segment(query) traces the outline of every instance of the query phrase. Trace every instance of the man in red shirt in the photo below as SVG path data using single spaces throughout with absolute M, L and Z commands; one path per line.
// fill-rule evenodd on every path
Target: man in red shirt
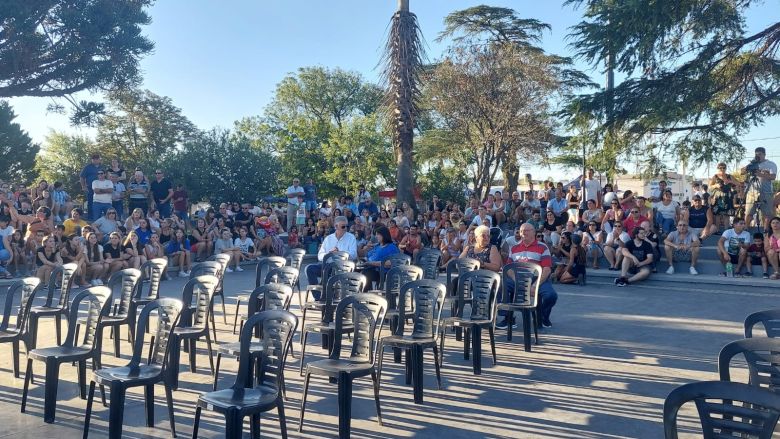
M 550 278 L 552 259 L 550 251 L 546 244 L 537 240 L 534 228 L 531 224 L 525 223 L 520 226 L 521 240 L 510 249 L 509 257 L 506 263 L 517 262 L 529 262 L 539 264 L 542 268 L 541 278 L 537 280 L 539 287 L 538 307 L 543 327 L 551 327 L 550 316 L 552 309 L 557 302 L 557 294 L 552 285 Z M 512 301 L 515 287 L 512 278 L 505 279 L 505 295 L 508 301 Z M 503 321 L 495 326 L 500 329 L 506 328 L 510 323 L 514 326 L 514 322 L 509 322 L 505 316 Z

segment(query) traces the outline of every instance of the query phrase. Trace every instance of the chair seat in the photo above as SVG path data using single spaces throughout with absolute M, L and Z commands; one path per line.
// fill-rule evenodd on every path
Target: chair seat
M 218 412 L 222 412 L 231 409 L 242 409 L 248 407 L 258 411 L 264 407 L 275 407 L 278 396 L 278 390 L 273 387 L 265 385 L 261 385 L 254 388 L 228 389 L 210 392 L 202 394 L 198 400 L 198 405 L 205 406 Z
M 249 300 L 250 296 L 251 295 L 246 294 L 242 294 L 235 297 L 235 298 L 237 302 L 245 302 Z
M 437 343 L 433 337 L 414 337 L 410 335 L 405 335 L 403 336 L 391 336 L 383 337 L 380 343 L 384 346 L 395 347 L 399 347 L 421 345 L 424 347 L 433 346 Z
M 136 382 L 140 385 L 151 384 L 155 383 L 161 380 L 162 366 L 155 364 L 151 365 L 141 365 L 133 370 L 129 367 L 125 366 L 121 367 L 105 368 L 99 369 L 93 372 L 95 382 L 99 384 L 104 384 L 114 382 Z
M 174 335 L 185 338 L 190 337 L 198 337 L 206 332 L 206 328 L 190 327 L 175 327 L 174 330 Z
M 73 361 L 80 358 L 91 355 L 93 351 L 91 348 L 56 346 L 55 347 L 41 348 L 37 348 L 32 350 L 28 353 L 28 357 L 34 359 L 44 361 L 48 358 L 55 358 L 64 361 Z
M 48 315 L 54 315 L 66 312 L 64 308 L 47 306 L 35 306 L 30 309 L 31 314 Z
M 467 317 L 460 318 L 458 317 L 450 317 L 445 319 L 445 326 L 461 326 L 459 327 L 468 326 L 475 326 L 473 325 L 485 326 L 489 325 L 493 323 L 493 319 L 471 319 Z
M 312 302 L 306 302 L 302 307 L 308 310 L 321 310 L 325 307 L 325 303 L 323 302 L 314 301 Z
M 497 305 L 497 309 L 502 310 L 511 310 L 536 309 L 536 306 L 525 305 L 521 304 L 511 304 L 501 303 Z
M 120 316 L 122 315 L 118 316 L 106 316 L 102 318 L 101 323 L 104 325 L 110 325 L 115 324 L 126 323 L 128 320 L 129 315 Z M 82 323 L 82 319 L 79 319 L 79 323 Z
M 374 369 L 374 365 L 370 362 L 362 361 L 355 361 L 347 359 L 325 359 L 307 363 L 306 366 L 307 373 L 311 373 L 317 375 L 323 375 L 331 377 L 337 377 L 340 373 L 345 372 L 356 377 L 367 375 Z
M 2 341 L 8 339 L 15 339 L 19 338 L 20 334 L 20 330 L 0 330 L 0 341 Z
M 236 357 L 240 356 L 240 342 L 233 342 L 231 343 L 225 343 L 221 344 L 217 347 L 218 353 L 229 355 Z M 265 343 L 260 341 L 255 341 L 251 342 L 250 341 L 249 350 L 250 353 L 256 353 L 264 351 L 266 347 Z
M 323 289 L 324 288 L 320 285 L 308 285 L 306 290 L 309 291 L 322 291 Z
M 320 333 L 325 332 L 335 332 L 335 322 L 331 322 L 326 324 L 319 323 L 307 325 L 304 329 L 304 332 L 318 332 Z M 354 331 L 353 325 L 349 324 L 343 324 L 342 329 L 345 333 Z

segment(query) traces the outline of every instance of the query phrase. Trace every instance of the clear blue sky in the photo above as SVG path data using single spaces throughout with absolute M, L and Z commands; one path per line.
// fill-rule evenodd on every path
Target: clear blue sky
M 158 0 L 150 10 L 153 21 L 144 31 L 156 44 L 155 52 L 142 61 L 146 88 L 158 94 L 168 96 L 199 128 L 206 129 L 216 126 L 231 127 L 234 121 L 246 116 L 260 115 L 272 97 L 276 84 L 287 74 L 303 66 L 339 67 L 359 72 L 370 80 L 376 80 L 378 73 L 376 67 L 386 35 L 388 22 L 396 7 L 396 0 L 340 0 L 329 2 L 321 0 L 240 0 L 224 1 L 200 0 Z M 563 5 L 561 1 L 502 0 L 488 1 L 446 0 L 411 0 L 411 9 L 417 14 L 429 47 L 429 57 L 435 60 L 441 53 L 443 47 L 434 41 L 443 26 L 443 18 L 450 12 L 483 3 L 514 8 L 522 16 L 538 19 L 551 25 L 553 29 L 544 36 L 543 47 L 549 52 L 564 55 L 570 54 L 565 39 L 569 27 L 580 21 L 581 13 Z M 37 142 L 42 142 L 50 129 L 74 133 L 80 130 L 69 126 L 66 117 L 46 113 L 46 105 L 52 101 L 41 98 L 20 98 L 11 100 L 21 125 Z M 777 20 L 776 2 L 770 1 L 750 12 L 748 25 L 752 28 L 762 27 Z M 765 126 L 754 129 L 744 138 L 749 139 L 780 136 L 777 130 L 778 120 L 774 119 Z M 780 154 L 780 138 L 759 143 L 767 147 L 770 155 Z M 598 70 L 587 70 L 601 84 L 602 73 Z M 747 147 L 758 146 L 755 142 L 747 142 Z M 558 172 L 540 171 L 546 176 Z

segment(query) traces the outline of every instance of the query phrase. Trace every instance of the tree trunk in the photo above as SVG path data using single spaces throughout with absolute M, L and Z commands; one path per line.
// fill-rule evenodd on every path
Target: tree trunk
M 414 183 L 413 164 L 413 131 L 399 133 L 398 140 L 398 145 L 396 145 L 397 171 L 397 193 L 396 198 L 399 205 L 405 201 L 417 211 L 416 205 L 413 192 Z
M 510 160 L 506 160 L 502 168 L 502 172 L 505 184 L 505 190 L 509 191 L 510 193 L 516 191 L 519 183 L 519 176 L 520 172 L 519 167 L 517 161 L 513 159 L 508 159 Z

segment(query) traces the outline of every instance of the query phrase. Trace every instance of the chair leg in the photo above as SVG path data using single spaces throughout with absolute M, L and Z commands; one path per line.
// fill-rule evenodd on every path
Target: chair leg
M 537 345 L 539 344 L 538 329 L 537 321 L 537 317 L 535 312 L 532 313 L 534 321 L 533 326 L 533 327 L 535 339 L 535 344 Z
M 55 360 L 46 361 L 46 367 L 44 387 L 44 422 L 49 423 L 53 423 L 56 415 L 56 406 L 58 389 L 59 375 L 59 362 Z
M 280 430 L 282 439 L 287 439 L 287 431 L 285 411 L 284 406 L 284 402 L 282 398 L 277 398 L 277 403 L 278 417 L 280 425 Z
M 223 293 L 218 296 L 221 298 L 222 305 L 223 319 L 224 324 L 226 325 L 228 324 L 226 310 L 225 302 L 225 298 L 224 293 Z M 216 336 L 214 341 L 216 342 Z
M 462 329 L 463 335 L 463 352 L 464 360 L 468 360 L 470 356 L 470 347 L 472 335 L 471 332 L 471 328 L 467 327 Z
M 234 319 L 233 330 L 233 334 L 236 334 L 236 329 L 239 316 L 240 308 L 241 304 L 241 300 L 237 300 L 236 310 Z
M 228 410 L 225 414 L 226 423 L 225 434 L 225 439 L 239 439 L 242 437 L 243 429 L 243 420 L 238 413 L 236 409 L 233 408 Z
M 414 402 L 417 404 L 423 404 L 423 351 L 421 345 L 417 344 L 411 350 L 411 366 L 413 386 Z
M 213 350 L 211 340 L 208 331 L 206 331 L 206 338 L 207 350 L 208 350 L 211 372 L 213 375 L 215 370 L 214 363 Z
M 497 360 L 495 342 L 495 335 L 494 328 L 491 324 L 490 326 L 488 326 L 489 339 L 491 347 L 492 355 L 493 359 L 493 363 L 494 367 L 497 363 Z
M 250 432 L 252 439 L 260 439 L 260 417 L 259 413 L 254 415 L 250 416 Z
M 438 390 L 441 390 L 441 380 L 440 365 L 440 361 L 437 344 L 435 343 L 434 342 L 433 347 L 434 362 L 438 388 Z
M 91 380 L 88 392 L 87 403 L 85 417 L 83 433 L 83 439 L 88 439 L 89 426 L 91 417 L 92 407 L 94 397 L 95 387 L 95 382 Z
M 411 349 L 405 349 L 405 383 L 408 387 L 412 382 L 413 365 Z
M 216 359 L 216 363 L 214 373 L 213 387 L 213 391 L 217 391 L 217 382 L 218 384 L 220 366 L 222 355 L 221 353 L 218 353 Z
M 109 438 L 114 439 L 121 439 L 122 435 L 123 419 L 125 400 L 125 396 L 126 390 L 122 384 L 115 384 L 110 387 L 111 403 L 109 406 Z
M 21 413 L 25 413 L 27 399 L 29 386 L 33 372 L 32 371 L 32 361 L 34 360 L 28 358 L 26 370 L 25 375 L 25 380 L 24 384 L 21 405 Z
M 306 401 L 308 393 L 308 389 L 311 375 L 307 372 L 304 379 L 303 389 L 302 392 L 300 416 L 299 419 L 298 432 L 302 432 L 304 416 L 305 412 Z
M 338 402 L 339 424 L 339 439 L 350 439 L 351 419 L 352 380 L 349 374 L 345 372 L 340 372 L 338 379 Z
M 446 328 L 443 328 L 440 332 L 440 339 L 439 356 L 440 354 L 439 363 L 440 367 L 443 368 L 444 349 L 445 343 L 446 332 Z
M 374 391 L 374 396 L 377 414 L 378 422 L 381 427 L 383 425 L 381 413 L 380 403 L 379 396 L 379 377 L 376 370 L 373 368 L 371 374 L 373 383 Z
M 214 340 L 216 343 L 217 339 L 216 326 L 214 318 L 213 305 L 213 301 L 212 304 L 212 308 L 209 313 L 209 322 L 208 322 L 211 326 L 211 328 L 213 335 Z
M 82 360 L 77 362 L 78 381 L 81 399 L 86 399 L 86 360 Z
M 199 406 L 197 406 L 195 411 L 195 415 L 193 425 L 193 430 L 192 439 L 197 439 L 200 419 L 201 413 L 202 408 Z
M 175 422 L 173 401 L 172 394 L 172 390 L 168 383 L 164 384 L 164 388 L 166 395 L 166 401 L 168 409 L 169 420 L 171 431 L 172 437 L 176 438 Z
M 113 338 L 114 346 L 115 354 L 114 354 L 116 358 L 120 358 L 121 356 L 121 352 L 120 341 L 121 343 L 120 330 L 121 326 L 112 326 L 112 331 L 117 335 Z
M 153 334 L 150 338 L 150 342 L 148 354 L 148 362 L 151 362 L 153 348 L 155 343 L 155 337 Z
M 380 340 L 377 351 L 378 359 L 377 357 L 378 367 L 378 382 L 381 383 L 381 378 L 383 367 L 384 350 L 385 346 L 383 342 L 383 341 Z
M 80 328 L 81 325 L 78 322 L 75 327 L 74 340 L 76 344 L 78 344 Z
M 55 317 L 55 326 L 57 341 L 57 345 L 61 347 L 61 314 L 56 314 Z
M 147 427 L 154 427 L 154 386 L 155 385 L 152 384 L 144 386 L 144 401 L 145 407 L 146 423 Z
M 194 339 L 190 340 L 185 340 L 185 344 L 189 343 L 190 346 L 189 355 L 190 370 L 192 373 L 196 373 L 196 341 L 197 340 Z
M 13 365 L 14 377 L 19 379 L 20 375 L 19 366 L 20 366 L 19 361 L 20 349 L 19 340 L 14 340 L 12 343 Z
M 300 370 L 300 375 L 303 376 L 304 363 L 305 355 L 305 349 L 308 336 L 308 331 L 303 330 L 302 334 L 301 343 L 301 349 Z

